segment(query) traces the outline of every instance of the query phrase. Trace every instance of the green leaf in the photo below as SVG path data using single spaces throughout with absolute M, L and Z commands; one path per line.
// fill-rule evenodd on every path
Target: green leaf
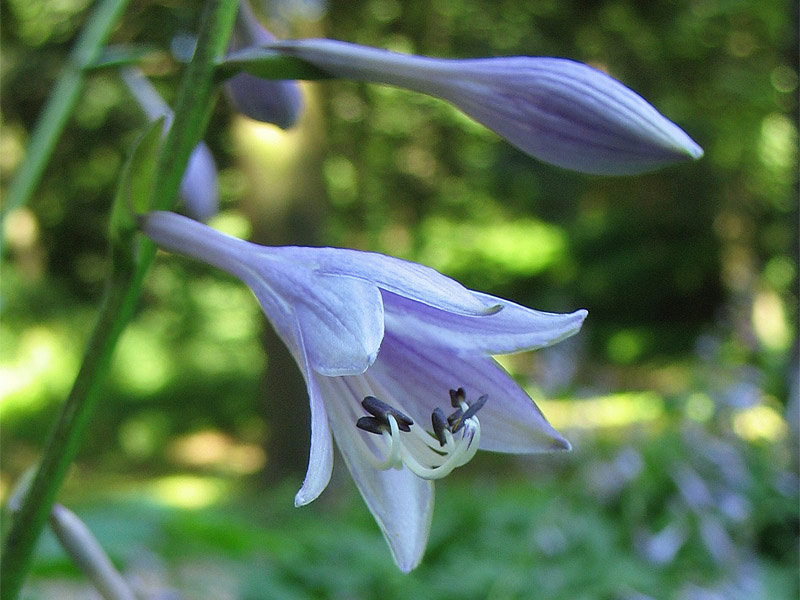
M 83 71 L 91 71 L 109 68 L 116 68 L 122 66 L 140 64 L 149 60 L 154 60 L 158 55 L 158 49 L 152 45 L 138 44 L 140 45 L 112 45 L 106 46 L 96 58 L 82 67 Z
M 114 200 L 110 222 L 110 239 L 113 246 L 129 246 L 137 227 L 136 219 L 137 215 L 146 212 L 150 206 L 153 182 L 163 138 L 165 117 L 161 117 L 151 123 L 146 131 L 137 141 L 128 159 L 124 165 L 116 195 Z
M 283 55 L 266 48 L 254 47 L 235 52 L 230 54 L 217 65 L 217 71 L 220 79 L 227 79 L 241 72 L 245 72 L 255 76 L 267 79 L 293 79 L 310 80 L 331 79 L 331 75 L 298 58 Z

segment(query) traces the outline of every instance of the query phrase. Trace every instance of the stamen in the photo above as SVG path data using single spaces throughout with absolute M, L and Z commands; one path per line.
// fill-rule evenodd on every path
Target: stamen
M 483 395 L 475 402 L 466 409 L 456 424 L 453 428 L 453 433 L 456 433 L 464 424 L 467 420 L 476 414 L 478 410 L 480 410 L 486 402 L 488 398 L 488 395 Z
M 450 389 L 449 392 L 451 404 L 452 408 L 459 408 L 464 401 L 466 396 L 464 388 L 459 388 L 456 390 Z
M 373 396 L 368 396 L 363 399 L 362 404 L 364 409 L 385 424 L 388 424 L 388 416 L 394 416 L 397 421 L 398 426 L 400 430 L 406 432 L 410 431 L 410 426 L 414 424 L 412 419 L 396 409 Z
M 384 423 L 379 419 L 375 417 L 362 417 L 357 420 L 356 425 L 358 428 L 373 434 L 381 434 L 385 429 Z
M 434 433 L 439 442 L 442 447 L 446 445 L 447 439 L 445 436 L 445 431 L 449 431 L 449 425 L 443 411 L 438 407 L 434 409 L 432 416 L 432 424 Z
M 465 464 L 476 454 L 480 441 L 480 423 L 476 415 L 489 398 L 485 394 L 472 404 L 466 403 L 466 395 L 463 388 L 449 391 L 451 402 L 458 409 L 447 418 L 440 407 L 435 408 L 431 416 L 433 434 L 418 427 L 412 429 L 414 422 L 402 412 L 372 396 L 365 397 L 361 404 L 370 415 L 358 418 L 356 425 L 359 429 L 382 436 L 385 444 L 385 453 L 378 448 L 368 451 L 369 459 L 375 467 L 381 470 L 406 467 L 419 477 L 430 480 L 444 477 L 454 469 Z

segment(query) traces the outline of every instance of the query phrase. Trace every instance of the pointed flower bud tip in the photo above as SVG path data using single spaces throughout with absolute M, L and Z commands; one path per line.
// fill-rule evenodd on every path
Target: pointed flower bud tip
M 442 59 L 400 54 L 333 40 L 310 39 L 275 42 L 270 48 L 299 58 L 335 76 L 399 86 L 447 100 L 531 156 L 561 167 L 590 174 L 623 175 L 650 171 L 688 158 L 699 159 L 704 152 L 690 137 L 640 96 L 610 76 L 585 64 L 562 58 L 538 57 L 509 57 L 474 59 Z
M 284 81 L 263 79 L 246 73 L 239 73 L 224 84 L 225 91 L 232 103 L 239 112 L 257 121 L 274 124 L 283 129 L 287 129 L 296 124 L 303 110 L 303 100 L 299 85 L 294 81 Z M 239 6 L 239 11 L 229 50 L 233 52 L 247 47 L 265 45 L 275 42 L 275 37 L 260 24 L 247 1 L 243 0 Z
M 218 212 L 218 196 L 217 173 L 213 157 L 208 147 L 204 142 L 200 142 L 195 148 L 190 156 L 187 167 L 181 182 L 180 193 L 186 213 L 195 220 L 206 221 Z

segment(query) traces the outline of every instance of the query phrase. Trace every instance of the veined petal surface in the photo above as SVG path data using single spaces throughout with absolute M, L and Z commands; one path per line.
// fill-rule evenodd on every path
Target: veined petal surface
M 323 39 L 282 40 L 269 45 L 271 49 L 300 58 L 335 76 L 397 86 L 445 99 L 531 156 L 561 167 L 590 174 L 621 175 L 641 173 L 681 161 L 700 158 L 704 152 L 687 134 L 636 93 L 608 75 L 585 64 L 563 58 L 518 56 L 475 59 L 443 59 L 401 54 L 345 42 Z
M 330 378 L 319 377 L 318 382 L 323 395 L 328 401 L 326 405 L 337 445 L 342 453 L 348 468 L 360 493 L 379 526 L 389 546 L 396 564 L 404 572 L 409 572 L 418 565 L 423 555 L 429 535 L 433 511 L 434 492 L 432 483 L 418 477 L 406 468 L 401 469 L 377 470 L 364 454 L 370 449 L 357 437 L 364 434 L 354 426 L 361 413 L 360 401 L 369 393 L 362 376 Z
M 383 292 L 387 327 L 407 337 L 457 353 L 506 354 L 549 346 L 577 333 L 587 314 L 584 309 L 570 313 L 551 313 L 530 309 L 515 303 L 478 292 L 470 292 L 485 303 L 499 305 L 502 309 L 490 315 L 470 316 L 444 312 L 394 294 Z
M 478 355 L 464 357 L 439 348 L 420 344 L 393 331 L 387 330 L 379 357 L 365 376 L 376 391 L 402 400 L 402 406 L 417 423 L 429 423 L 431 412 L 437 407 L 447 407 L 449 403 L 449 390 L 464 387 L 468 398 L 476 399 L 485 393 L 489 399 L 479 413 L 481 425 L 481 449 L 511 453 L 531 453 L 570 449 L 569 444 L 547 421 L 531 398 L 491 357 Z

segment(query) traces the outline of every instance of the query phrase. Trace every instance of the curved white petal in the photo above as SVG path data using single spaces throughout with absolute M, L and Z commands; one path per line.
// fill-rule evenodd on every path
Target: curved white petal
M 328 485 L 332 473 L 333 457 L 332 439 L 328 417 L 322 395 L 306 358 L 302 336 L 295 322 L 295 344 L 289 346 L 299 349 L 295 355 L 307 384 L 311 416 L 311 437 L 308 468 L 302 486 L 295 496 L 295 506 L 301 506 L 309 503 L 316 499 Z
M 470 316 L 447 313 L 387 292 L 383 292 L 386 328 L 406 337 L 461 353 L 504 354 L 537 349 L 554 344 L 578 332 L 587 314 L 585 309 L 563 314 L 537 311 L 500 298 L 473 291 L 474 295 L 486 303 L 494 303 L 501 306 L 502 310 L 490 315 Z
M 480 355 L 465 356 L 452 353 L 445 349 L 418 343 L 387 329 L 379 356 L 366 375 L 379 399 L 382 391 L 402 400 L 403 409 L 417 422 L 427 426 L 434 408 L 439 407 L 449 411 L 449 390 L 464 387 L 468 400 L 474 400 L 485 393 L 489 399 L 477 415 L 481 423 L 481 449 L 510 453 L 530 453 L 569 449 L 570 445 L 548 422 L 531 398 L 491 357 Z
M 433 510 L 434 496 L 433 484 L 429 481 L 421 479 L 407 469 L 382 471 L 375 468 L 364 454 L 368 449 L 357 436 L 368 435 L 355 427 L 356 421 L 363 413 L 359 404 L 365 392 L 363 376 L 333 378 L 316 377 L 325 400 L 336 442 L 357 487 L 388 543 L 397 566 L 404 572 L 409 572 L 418 565 L 424 553 L 429 534 Z

